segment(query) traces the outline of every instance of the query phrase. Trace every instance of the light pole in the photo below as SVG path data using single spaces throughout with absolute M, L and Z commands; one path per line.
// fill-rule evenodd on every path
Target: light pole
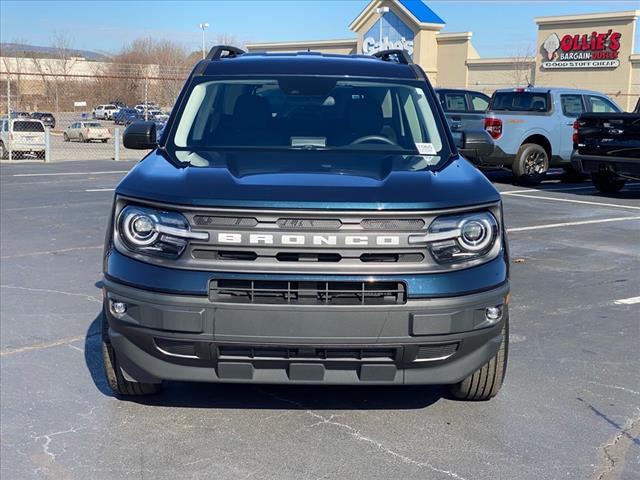
M 380 16 L 379 21 L 379 50 L 382 50 L 382 22 L 384 14 L 389 12 L 390 10 L 388 6 L 383 6 L 385 7 L 377 7 L 375 11 Z
M 209 28 L 209 23 L 204 22 L 206 23 L 201 23 L 200 22 L 199 27 L 202 31 L 202 57 L 204 60 L 206 56 L 205 45 L 205 29 Z

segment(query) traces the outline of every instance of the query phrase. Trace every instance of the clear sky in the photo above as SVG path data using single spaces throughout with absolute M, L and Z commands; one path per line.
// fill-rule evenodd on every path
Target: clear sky
M 200 49 L 201 33 L 197 26 L 201 21 L 212 24 L 207 33 L 210 42 L 218 35 L 226 34 L 242 41 L 274 41 L 331 39 L 354 37 L 347 27 L 368 2 L 364 0 L 240 0 L 164 1 L 160 0 L 138 1 L 58 1 L 0 0 L 0 39 L 4 42 L 18 41 L 47 47 L 56 33 L 62 33 L 69 38 L 74 48 L 111 52 L 116 52 L 125 44 L 139 37 L 168 38 L 181 43 L 193 50 Z M 616 1 L 605 0 L 527 1 L 494 1 L 426 0 L 427 4 L 447 23 L 444 32 L 472 31 L 474 35 L 472 41 L 481 56 L 511 56 L 522 53 L 529 47 L 535 50 L 536 26 L 532 18 L 541 16 L 640 9 L 640 0 Z M 640 32 L 637 32 L 634 51 L 640 53 Z

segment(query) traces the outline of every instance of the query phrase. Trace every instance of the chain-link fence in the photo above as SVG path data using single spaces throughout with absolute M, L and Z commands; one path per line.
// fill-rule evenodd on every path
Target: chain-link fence
M 109 159 L 132 160 L 141 158 L 145 152 L 125 149 L 122 144 L 122 134 L 127 125 L 134 121 L 147 119 L 156 121 L 158 128 L 162 127 L 189 72 L 188 68 L 181 66 L 161 68 L 157 65 L 145 65 L 86 62 L 65 66 L 62 60 L 42 59 L 3 59 L 0 81 L 0 108 L 2 123 L 0 130 L 0 156 L 4 159 L 40 159 L 50 161 Z M 28 123 L 32 120 L 42 120 L 43 128 Z M 116 105 L 102 110 L 100 105 Z M 63 73 L 71 69 L 75 73 Z
M 0 135 L 0 157 L 13 159 L 30 158 L 52 161 L 106 159 L 136 160 L 142 157 L 144 152 L 126 149 L 122 145 L 122 134 L 127 125 L 135 120 L 155 119 L 161 127 L 191 69 L 182 65 L 146 65 L 87 61 L 71 57 L 63 59 L 9 58 L 3 56 L 0 61 L 0 116 L 3 120 Z M 490 95 L 498 88 L 511 88 L 517 84 L 512 77 L 503 75 L 488 77 L 475 74 L 467 83 L 440 85 L 441 87 L 462 88 L 481 91 Z M 640 93 L 640 84 L 633 80 L 630 92 L 612 91 L 609 84 L 595 84 L 590 87 L 605 93 L 625 109 L 632 109 Z M 18 125 L 18 131 L 14 128 L 16 119 L 41 119 L 45 130 L 30 132 L 28 125 Z M 116 105 L 121 111 L 95 109 L 101 105 Z M 562 85 L 566 87 L 576 87 L 579 85 Z

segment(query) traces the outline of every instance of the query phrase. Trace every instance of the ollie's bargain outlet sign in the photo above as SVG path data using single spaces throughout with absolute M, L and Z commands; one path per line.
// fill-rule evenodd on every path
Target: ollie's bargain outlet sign
M 541 65 L 543 68 L 550 69 L 577 68 L 617 68 L 620 64 L 619 56 L 621 33 L 609 30 L 601 33 L 595 31 L 590 34 L 564 34 L 561 39 L 556 33 L 552 33 L 547 37 L 542 46 L 544 60 Z

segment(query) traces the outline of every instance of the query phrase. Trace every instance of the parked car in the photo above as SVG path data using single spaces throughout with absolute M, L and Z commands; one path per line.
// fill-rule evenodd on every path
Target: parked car
M 607 112 L 616 113 L 621 111 L 620 107 L 602 93 L 584 90 L 543 87 L 500 89 L 493 94 L 485 120 L 485 128 L 495 141 L 494 154 L 482 160 L 487 164 L 511 167 L 516 182 L 529 185 L 534 185 L 540 182 L 550 167 L 561 167 L 571 172 L 571 156 L 573 149 L 572 135 L 574 122 L 579 115 L 586 112 Z
M 373 56 L 286 54 L 247 54 L 233 47 L 215 47 L 188 80 L 159 145 L 155 122 L 135 122 L 124 131 L 124 147 L 151 151 L 117 184 L 104 254 L 102 348 L 106 377 L 116 395 L 154 394 L 163 380 L 305 384 L 449 384 L 454 397 L 482 401 L 496 395 L 502 384 L 507 363 L 509 265 L 500 194 L 476 168 L 459 155 L 434 92 L 423 70 L 402 50 L 382 51 Z M 277 96 L 286 101 L 270 103 Z
M 106 143 L 111 138 L 111 134 L 108 128 L 104 127 L 101 123 L 88 121 L 79 121 L 75 122 L 72 122 L 63 133 L 63 138 L 65 142 L 73 141 L 71 140 L 82 142 L 99 141 Z
M 35 119 L 42 121 L 45 126 L 51 128 L 55 128 L 56 122 L 54 115 L 52 113 L 40 112 L 33 112 L 30 116 Z
M 45 154 L 45 132 L 44 125 L 40 120 L 21 118 L 5 118 L 0 121 L 0 158 L 5 159 L 9 158 L 9 149 L 12 153 L 12 158 L 21 158 L 25 156 L 30 155 L 40 158 L 44 158 Z
M 443 109 L 454 139 L 459 144 L 462 138 L 462 132 L 483 132 L 478 134 L 489 136 L 484 130 L 484 120 L 488 106 L 490 101 L 490 97 L 480 92 L 457 89 L 446 89 L 442 88 L 435 91 Z M 484 161 L 475 150 L 467 150 L 463 152 L 465 158 L 480 165 Z M 486 138 L 483 143 L 493 143 L 491 138 Z M 487 155 L 493 153 L 491 152 L 484 150 Z
M 126 120 L 129 115 L 133 115 L 137 113 L 137 110 L 133 108 L 122 108 L 113 116 L 113 120 L 115 124 L 122 125 L 126 124 Z
M 109 104 L 104 105 L 99 105 L 94 109 L 93 114 L 93 118 L 98 119 L 108 120 L 112 119 L 115 114 L 119 111 L 119 107 L 115 105 Z
M 636 104 L 634 111 L 634 113 L 640 113 L 640 98 L 639 98 Z
M 135 108 L 138 112 L 142 113 L 146 110 L 156 110 L 158 109 L 158 105 L 154 102 L 146 102 L 148 103 L 141 102 L 135 106 Z
M 586 113 L 581 115 L 574 124 L 574 132 L 573 136 L 574 148 L 572 163 L 578 171 L 590 174 L 595 187 L 603 193 L 615 193 L 622 189 L 628 179 L 640 180 L 640 112 L 636 113 Z
M 32 115 L 28 112 L 24 111 L 12 111 L 11 114 L 11 118 L 30 118 L 31 116 Z
M 135 122 L 140 121 L 145 121 L 145 117 L 144 113 L 143 113 L 138 112 L 127 115 L 124 122 L 127 126 Z

